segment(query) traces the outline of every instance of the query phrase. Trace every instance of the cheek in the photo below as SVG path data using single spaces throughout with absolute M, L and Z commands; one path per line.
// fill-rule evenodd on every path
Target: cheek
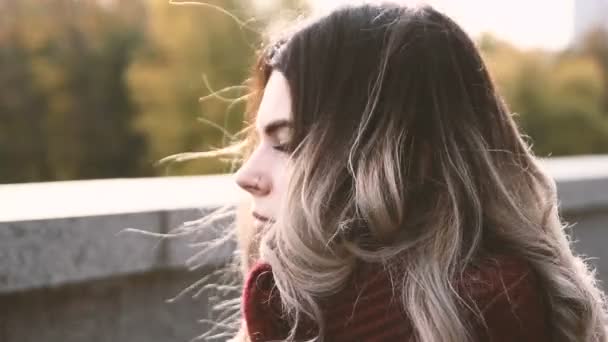
M 274 189 L 276 193 L 276 196 L 282 198 L 287 190 L 288 182 L 287 162 L 287 158 L 278 157 L 274 164 L 273 171 L 273 177 Z

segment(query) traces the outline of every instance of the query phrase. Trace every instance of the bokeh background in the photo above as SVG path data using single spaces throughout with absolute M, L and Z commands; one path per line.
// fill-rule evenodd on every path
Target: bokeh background
M 232 18 L 210 7 L 171 4 L 166 0 L 1 0 L 0 5 L 0 183 L 15 183 L 66 180 L 221 173 L 229 171 L 229 166 L 213 160 L 194 161 L 166 166 L 155 166 L 156 161 L 171 154 L 206 150 L 223 145 L 243 124 L 243 104 L 230 105 L 216 97 L 198 100 L 214 91 L 243 84 L 260 38 L 254 30 L 296 8 L 323 8 L 337 5 L 336 1 L 225 0 L 206 2 L 226 9 L 243 20 L 255 18 L 244 28 Z M 469 31 L 477 42 L 494 77 L 523 130 L 532 139 L 534 151 L 540 156 L 555 156 L 608 153 L 608 5 L 602 0 L 537 1 L 545 5 L 531 7 L 522 1 L 499 2 L 453 1 L 434 1 Z M 241 89 L 221 94 L 232 99 L 244 94 Z M 226 133 L 214 127 L 213 123 L 225 128 Z

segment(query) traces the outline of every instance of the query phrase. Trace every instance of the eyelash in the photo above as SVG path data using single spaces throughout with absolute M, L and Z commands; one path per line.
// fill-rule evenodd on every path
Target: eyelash
M 288 147 L 287 144 L 281 144 L 277 145 L 274 145 L 272 146 L 275 150 L 280 152 L 284 152 L 284 153 L 288 151 Z

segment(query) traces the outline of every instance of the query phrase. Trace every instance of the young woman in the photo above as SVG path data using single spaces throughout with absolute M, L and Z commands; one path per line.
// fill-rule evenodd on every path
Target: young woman
M 413 8 L 390 4 L 343 7 L 323 17 L 307 20 L 267 45 L 254 69 L 253 97 L 250 106 L 252 128 L 244 163 L 236 175 L 236 183 L 251 194 L 254 232 L 241 240 L 247 272 L 242 298 L 243 326 L 239 339 L 253 341 L 421 341 L 426 342 L 501 341 L 525 342 L 560 341 L 608 342 L 606 303 L 587 264 L 573 253 L 558 212 L 555 184 L 540 165 L 521 136 L 506 105 L 502 101 L 473 42 L 455 22 L 429 6 Z

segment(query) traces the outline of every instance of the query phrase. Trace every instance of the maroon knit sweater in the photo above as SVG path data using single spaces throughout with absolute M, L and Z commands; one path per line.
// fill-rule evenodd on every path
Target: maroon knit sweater
M 480 267 L 471 267 L 465 272 L 464 283 L 455 285 L 462 296 L 467 292 L 481 311 L 488 329 L 469 313 L 464 313 L 472 324 L 476 341 L 501 342 L 542 342 L 551 341 L 546 308 L 536 277 L 526 262 L 515 257 L 499 256 L 496 262 Z M 409 321 L 393 292 L 386 272 L 369 270 L 355 276 L 349 286 L 337 294 L 332 296 L 321 304 L 326 326 L 325 341 L 334 342 L 355 342 L 410 341 L 413 335 Z M 289 324 L 280 314 L 280 301 L 274 282 L 271 268 L 267 263 L 259 262 L 250 271 L 245 283 L 243 295 L 243 312 L 248 334 L 252 342 L 283 340 L 287 336 Z M 303 329 L 298 340 L 311 336 Z

